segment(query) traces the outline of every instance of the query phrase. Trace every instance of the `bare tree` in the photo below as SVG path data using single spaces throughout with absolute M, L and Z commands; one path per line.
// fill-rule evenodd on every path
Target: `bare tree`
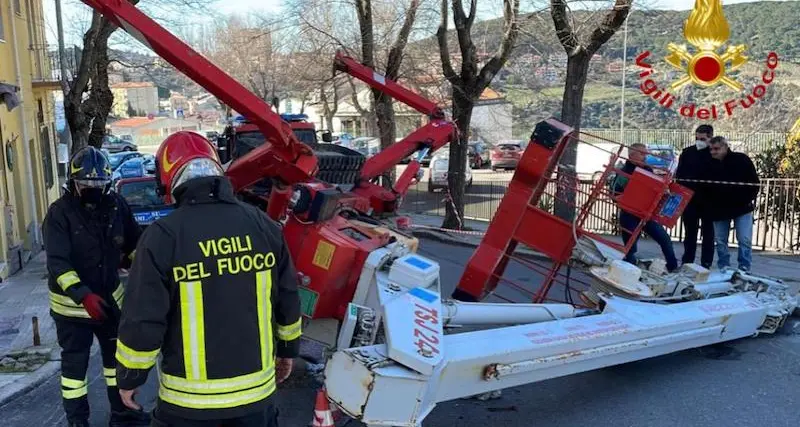
M 591 58 L 616 32 L 628 16 L 633 0 L 615 0 L 613 6 L 604 16 L 599 24 L 593 30 L 587 41 L 581 41 L 581 35 L 578 28 L 574 26 L 575 21 L 568 10 L 567 0 L 551 0 L 551 13 L 557 37 L 567 54 L 567 70 L 564 93 L 562 102 L 561 121 L 579 131 L 580 127 L 584 93 Z M 577 179 L 575 171 L 577 156 L 577 141 L 571 141 L 562 155 L 562 164 L 568 166 L 559 172 L 561 183 L 558 187 L 555 214 L 563 219 L 571 221 L 574 217 Z
M 113 103 L 113 95 L 109 87 L 108 76 L 108 67 L 111 61 L 109 54 L 109 39 L 117 28 L 113 23 L 96 11 L 93 11 L 90 25 L 83 35 L 83 47 L 72 80 L 62 80 L 62 87 L 64 98 L 65 117 L 70 129 L 73 153 L 88 145 L 101 147 L 105 133 L 106 122 Z M 212 0 L 158 0 L 162 4 L 179 8 L 185 7 L 190 10 L 196 11 Z M 128 0 L 132 5 L 137 5 L 140 0 Z
M 442 227 L 452 229 L 460 227 L 464 209 L 465 168 L 471 118 L 474 104 L 496 75 L 504 66 L 512 50 L 518 34 L 519 0 L 503 0 L 503 33 L 500 45 L 494 55 L 479 68 L 479 58 L 472 34 L 472 29 L 477 13 L 477 0 L 471 0 L 468 15 L 465 11 L 461 0 L 452 0 L 453 19 L 461 55 L 461 68 L 459 74 L 454 70 L 448 45 L 448 0 L 441 0 L 441 22 L 437 32 L 437 39 L 444 76 L 451 84 L 453 115 L 459 134 L 458 140 L 450 144 L 450 160 L 448 170 L 448 183 L 453 203 L 447 203 L 445 217 Z
M 383 71 L 386 78 L 394 80 L 398 79 L 405 49 L 414 23 L 420 0 L 411 0 L 409 6 L 405 12 L 402 25 L 388 52 L 388 56 Z M 355 5 L 361 33 L 361 53 L 362 63 L 367 66 L 376 69 L 375 36 L 372 0 L 356 0 Z M 382 150 L 395 143 L 396 133 L 395 114 L 392 98 L 380 91 L 372 89 L 375 116 Z M 395 177 L 394 170 L 390 170 L 389 179 L 383 180 L 383 184 L 388 188 L 392 187 Z

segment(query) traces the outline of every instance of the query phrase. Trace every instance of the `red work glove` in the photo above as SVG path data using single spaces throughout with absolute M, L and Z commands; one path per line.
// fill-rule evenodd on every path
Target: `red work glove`
M 84 299 L 82 303 L 84 307 L 92 319 L 100 321 L 105 320 L 107 316 L 105 308 L 109 307 L 107 303 L 98 295 L 94 293 L 89 293 Z

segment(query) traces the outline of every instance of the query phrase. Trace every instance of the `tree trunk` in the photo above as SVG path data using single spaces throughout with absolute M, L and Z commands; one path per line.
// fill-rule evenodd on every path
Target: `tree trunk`
M 568 58 L 567 71 L 567 77 L 562 105 L 561 122 L 574 128 L 576 139 L 580 130 L 583 98 L 591 55 L 587 54 L 582 48 L 578 53 Z M 577 157 L 577 140 L 571 140 L 566 147 L 561 158 L 558 173 L 557 197 L 555 207 L 555 215 L 567 221 L 572 221 L 575 216 L 576 192 L 578 183 L 575 168 Z
M 450 158 L 448 169 L 448 185 L 449 197 L 446 203 L 446 212 L 442 227 L 448 229 L 463 229 L 465 181 L 468 138 L 472 113 L 474 106 L 474 99 L 462 89 L 453 85 L 452 93 L 453 105 L 453 117 L 458 129 L 459 139 L 451 143 L 449 148 Z
M 394 144 L 396 132 L 395 115 L 392 99 L 383 93 L 375 94 L 375 99 L 374 108 L 378 134 L 380 142 L 381 151 Z M 384 188 L 388 189 L 392 189 L 396 178 L 396 172 L 394 167 L 386 172 L 381 182 Z
M 92 104 L 91 124 L 91 128 L 88 139 L 87 144 L 97 148 L 102 148 L 103 139 L 106 133 L 106 127 L 107 119 L 113 105 L 113 94 L 109 88 L 108 75 L 108 69 L 109 63 L 107 42 L 108 37 L 99 39 L 96 46 L 96 69 L 89 98 L 87 102 Z
M 68 123 L 72 141 L 71 156 L 88 144 L 89 125 L 88 121 L 81 110 L 81 101 L 80 96 L 77 100 L 70 96 L 66 96 L 64 99 L 65 117 Z

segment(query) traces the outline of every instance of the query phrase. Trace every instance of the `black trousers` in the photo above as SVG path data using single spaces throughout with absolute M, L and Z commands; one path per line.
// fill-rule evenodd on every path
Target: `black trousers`
M 709 269 L 713 265 L 714 251 L 714 230 L 713 221 L 703 217 L 695 204 L 690 203 L 685 210 L 681 218 L 684 226 L 684 252 L 682 258 L 682 263 L 693 263 L 696 257 L 696 252 L 698 235 L 698 231 L 702 232 L 701 265 Z
M 173 415 L 160 411 L 157 406 L 152 414 L 151 423 L 151 427 L 278 427 L 278 412 L 273 403 L 270 403 L 264 410 L 244 416 L 230 419 L 208 420 L 191 420 L 177 417 Z
M 101 324 L 91 324 L 75 321 L 67 321 L 60 319 L 55 319 L 58 342 L 61 348 L 61 388 L 64 408 L 69 421 L 83 421 L 88 420 L 90 412 L 88 400 L 88 385 L 87 372 L 93 338 L 96 336 L 100 345 L 103 365 L 103 372 L 107 388 L 108 397 L 112 412 L 120 412 L 126 410 L 119 394 L 116 382 L 116 363 L 115 359 L 117 330 L 117 321 L 113 317 Z

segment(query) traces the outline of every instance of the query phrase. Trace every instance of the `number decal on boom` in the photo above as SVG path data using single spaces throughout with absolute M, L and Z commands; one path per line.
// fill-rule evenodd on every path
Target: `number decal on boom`
M 440 342 L 438 329 L 433 326 L 439 324 L 438 315 L 438 310 L 423 306 L 416 303 L 415 305 L 416 309 L 414 313 L 414 323 L 418 326 L 414 328 L 414 337 L 417 338 L 414 343 L 418 348 L 420 352 L 425 352 L 439 354 L 438 345 Z

